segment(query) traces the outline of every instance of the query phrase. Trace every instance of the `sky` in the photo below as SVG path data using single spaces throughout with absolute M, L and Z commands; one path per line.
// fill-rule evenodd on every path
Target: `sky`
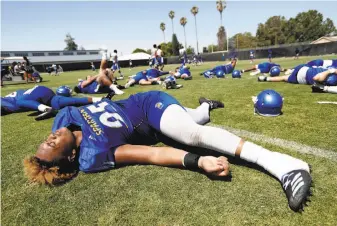
M 1 51 L 63 50 L 65 46 L 64 38 L 68 32 L 75 38 L 75 42 L 86 49 L 97 49 L 104 45 L 110 50 L 117 49 L 120 54 L 129 54 L 136 48 L 150 49 L 154 43 L 158 44 L 164 41 L 164 36 L 158 25 L 162 22 L 166 23 L 165 37 L 167 41 L 171 41 L 172 33 L 172 24 L 168 14 L 170 10 L 175 11 L 175 17 L 173 21 L 174 30 L 180 43 L 184 44 L 184 31 L 179 22 L 181 17 L 187 17 L 186 32 L 187 45 L 196 48 L 196 38 L 194 17 L 189 10 L 194 6 L 199 6 L 199 12 L 196 17 L 199 46 L 199 52 L 205 46 L 217 42 L 216 33 L 220 24 L 220 15 L 216 8 L 216 1 L 158 1 L 111 1 L 107 2 L 85 1 L 37 1 L 33 2 L 1 1 Z M 223 24 L 229 36 L 242 32 L 250 32 L 255 35 L 258 23 L 264 23 L 270 16 L 281 15 L 288 19 L 295 16 L 300 12 L 315 9 L 322 13 L 325 18 L 329 17 L 337 27 L 336 2 L 330 1 L 324 2 L 318 1 L 227 1 L 227 6 L 223 13 Z

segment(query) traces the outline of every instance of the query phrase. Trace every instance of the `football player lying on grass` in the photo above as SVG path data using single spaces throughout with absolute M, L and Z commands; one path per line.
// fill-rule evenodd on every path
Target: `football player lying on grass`
M 337 69 L 333 68 L 327 69 L 320 67 L 310 67 L 305 64 L 301 64 L 294 68 L 294 69 L 290 75 L 286 75 L 282 76 L 274 77 L 259 76 L 258 79 L 259 82 L 286 82 L 294 84 L 304 84 L 313 85 L 314 83 L 318 83 L 323 84 L 329 86 L 336 86 L 337 84 Z
M 336 68 L 337 68 L 337 60 L 327 60 L 317 59 L 315 60 L 309 61 L 309 62 L 305 64 L 309 67 L 320 67 L 325 68 L 327 69 L 331 67 Z M 287 69 L 285 73 L 285 75 L 289 75 L 293 72 L 295 68 L 291 68 L 293 69 Z
M 308 66 L 312 67 L 316 66 L 317 67 L 329 68 L 330 67 L 337 67 L 337 59 L 328 60 L 316 59 L 317 60 L 313 60 L 307 63 Z
M 214 67 L 213 69 L 204 71 L 205 72 L 200 73 L 200 75 L 204 75 L 205 78 L 212 78 L 215 76 L 218 78 L 225 78 L 225 74 L 231 74 L 235 68 L 237 61 L 237 60 L 235 57 L 232 61 L 231 59 L 231 63 L 218 66 Z
M 107 68 L 108 61 L 107 63 L 108 56 L 106 50 L 104 50 L 100 53 L 102 53 L 102 58 L 100 66 L 100 71 L 98 75 L 92 76 L 87 76 L 86 80 L 80 80 L 77 86 L 74 87 L 74 91 L 77 93 L 97 94 L 98 93 L 110 93 L 112 90 L 115 94 L 120 95 L 124 93 L 124 92 L 119 89 L 118 89 L 117 85 L 113 84 L 113 82 L 115 79 L 113 75 L 114 73 L 115 72 Z
M 312 181 L 308 164 L 301 160 L 282 153 L 273 152 L 251 142 L 245 140 L 223 129 L 202 125 L 210 121 L 209 110 L 225 107 L 223 103 L 202 98 L 199 99 L 200 106 L 196 109 L 190 109 L 182 106 L 176 99 L 164 92 L 156 91 L 134 94 L 125 100 L 115 101 L 104 99 L 100 102 L 84 107 L 68 107 L 60 111 L 55 118 L 51 134 L 39 146 L 35 155 L 24 159 L 25 172 L 30 181 L 51 185 L 62 184 L 75 177 L 79 171 L 90 173 L 108 170 L 123 164 L 149 164 L 167 166 L 183 167 L 190 170 L 201 170 L 206 174 L 224 177 L 229 175 L 229 164 L 226 157 L 201 156 L 170 147 L 156 147 L 150 146 L 165 140 L 170 139 L 185 145 L 210 149 L 222 155 L 235 156 L 249 162 L 259 165 L 280 181 L 288 199 L 289 207 L 296 212 L 302 209 L 310 193 L 311 181 Z
M 186 80 L 191 80 L 192 78 L 192 76 L 190 70 L 189 71 L 190 67 L 188 66 L 184 66 L 184 64 L 180 65 L 182 66 L 176 68 L 175 70 L 174 77 L 176 78 L 180 78 Z
M 252 71 L 254 71 L 255 72 L 251 72 L 250 75 L 256 75 L 262 73 L 270 73 L 270 72 L 273 67 L 277 67 L 280 68 L 280 72 L 286 71 L 284 70 L 286 69 L 282 69 L 280 65 L 275 63 L 266 62 L 259 64 L 254 66 L 254 67 L 247 69 L 245 69 L 241 70 L 241 73 Z M 276 76 L 278 75 L 273 75 Z
M 160 76 L 165 75 L 171 73 L 169 72 L 163 72 L 159 70 L 158 69 L 158 65 L 156 65 L 156 68 L 152 68 L 150 69 L 138 72 L 135 76 L 131 77 L 124 87 L 127 88 L 136 84 L 143 85 L 154 85 L 161 84 Z
M 27 90 L 18 90 L 4 97 L 1 97 L 1 115 L 4 115 L 12 113 L 30 111 L 39 111 L 43 113 L 36 117 L 36 120 L 40 120 L 55 116 L 57 110 L 67 106 L 81 106 L 90 104 L 99 101 L 103 98 L 87 97 L 83 98 L 79 98 L 71 97 L 71 91 L 69 87 L 63 86 L 59 87 L 56 91 L 56 95 L 50 88 L 43 86 L 36 86 L 32 88 Z

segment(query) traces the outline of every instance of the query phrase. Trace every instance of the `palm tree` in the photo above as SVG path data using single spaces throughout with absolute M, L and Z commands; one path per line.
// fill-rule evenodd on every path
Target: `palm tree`
M 198 42 L 197 28 L 196 19 L 196 14 L 197 14 L 199 9 L 198 8 L 197 6 L 193 6 L 191 10 L 191 13 L 194 15 L 195 21 L 196 37 L 197 43 L 197 51 L 195 52 L 199 53 Z
M 166 27 L 165 23 L 161 22 L 163 23 L 160 23 L 160 29 L 162 30 L 164 37 L 164 43 L 166 43 L 165 38 L 165 32 L 164 32 L 166 28 Z
M 220 13 L 221 26 L 223 26 L 222 21 L 222 13 L 223 11 L 226 7 L 226 2 L 222 0 L 216 2 L 216 7 L 217 9 Z
M 180 24 L 182 25 L 184 29 L 185 43 L 185 49 L 187 50 L 186 34 L 185 30 L 185 26 L 187 22 L 187 21 L 186 17 L 182 17 L 180 20 Z
M 168 15 L 169 15 L 170 18 L 172 22 L 172 34 L 174 34 L 174 28 L 173 23 L 173 19 L 175 16 L 175 12 L 171 10 Z

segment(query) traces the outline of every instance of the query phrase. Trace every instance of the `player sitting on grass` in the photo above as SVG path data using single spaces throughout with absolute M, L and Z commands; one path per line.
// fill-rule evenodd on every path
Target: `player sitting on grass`
M 336 86 L 337 84 L 337 69 L 333 68 L 327 69 L 320 67 L 309 67 L 305 64 L 301 64 L 294 68 L 291 74 L 282 76 L 274 77 L 259 76 L 258 79 L 259 82 L 286 82 L 296 84 L 304 84 L 313 85 L 314 83 L 318 83 L 323 84 L 329 86 Z
M 224 78 L 225 76 L 225 74 L 231 74 L 235 68 L 237 61 L 235 58 L 232 61 L 231 59 L 231 63 L 218 66 L 217 66 L 210 70 L 205 71 L 201 73 L 200 74 L 200 75 L 204 75 L 205 78 L 212 78 L 215 76 L 218 78 Z
M 114 79 L 114 75 L 113 77 L 114 72 L 109 69 L 107 69 L 107 62 L 108 56 L 106 50 L 102 51 L 102 57 L 99 74 L 94 76 L 87 76 L 86 80 L 80 80 L 77 86 L 74 87 L 74 91 L 77 93 L 86 93 L 90 94 L 105 93 L 110 93 L 112 90 L 115 94 L 120 95 L 124 93 L 124 92 L 118 89 L 116 85 L 112 82 Z
M 257 65 L 256 65 L 252 68 L 241 70 L 241 73 L 252 71 L 254 71 L 255 72 L 251 72 L 250 75 L 256 75 L 262 73 L 269 73 L 271 69 L 272 68 L 276 66 L 280 68 L 280 71 L 286 71 L 283 69 L 281 69 L 281 66 L 278 64 L 266 62 L 262 63 L 261 63 Z
M 224 107 L 223 103 L 202 98 L 199 99 L 200 107 L 196 110 L 189 109 L 182 106 L 176 99 L 164 92 L 151 91 L 132 95 L 127 99 L 114 102 L 106 99 L 92 105 L 77 108 L 73 107 L 68 107 L 60 111 L 54 121 L 52 132 L 44 142 L 39 146 L 35 156 L 27 157 L 24 161 L 25 173 L 31 181 L 51 185 L 55 185 L 64 183 L 76 176 L 79 170 L 88 173 L 110 170 L 123 164 L 150 164 L 164 166 L 184 167 L 190 170 L 201 170 L 207 174 L 224 177 L 229 175 L 229 164 L 226 157 L 201 156 L 171 147 L 154 147 L 158 142 L 172 140 L 181 144 L 213 150 L 221 155 L 230 155 L 260 166 L 280 181 L 288 199 L 289 207 L 296 212 L 302 209 L 310 192 L 311 180 L 309 165 L 303 161 L 282 153 L 273 152 L 251 142 L 247 141 L 221 128 L 202 126 L 209 121 L 209 110 Z
M 175 70 L 174 77 L 176 78 L 180 78 L 186 80 L 191 80 L 192 78 L 192 77 L 191 73 L 189 69 L 191 68 L 188 66 L 181 65 L 181 66 L 176 68 Z
M 130 78 L 128 82 L 126 83 L 124 87 L 127 88 L 134 85 L 134 84 L 145 85 L 156 85 L 161 84 L 161 81 L 159 77 L 163 75 L 169 74 L 169 72 L 164 72 L 157 70 L 158 66 L 157 64 L 156 68 L 153 68 L 139 72 L 134 76 Z
M 57 96 L 50 88 L 43 86 L 36 86 L 32 88 L 27 90 L 18 90 L 4 97 L 1 97 L 1 115 L 20 112 L 31 111 L 39 111 L 43 113 L 37 117 L 36 120 L 40 120 L 48 118 L 54 116 L 56 112 L 54 111 L 60 109 L 66 106 L 78 106 L 87 105 L 91 103 L 96 102 L 101 100 L 101 98 L 88 97 L 84 98 L 77 98 L 71 97 L 71 91 L 68 87 L 64 86 L 59 87 L 56 92 Z

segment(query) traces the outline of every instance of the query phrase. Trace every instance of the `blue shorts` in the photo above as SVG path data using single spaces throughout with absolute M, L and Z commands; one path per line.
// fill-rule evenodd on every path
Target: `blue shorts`
M 150 92 L 140 93 L 130 96 L 127 100 L 117 101 L 116 103 L 120 105 L 125 111 L 133 125 L 137 128 L 138 133 L 147 134 L 150 129 L 153 129 L 160 132 L 160 121 L 163 114 L 167 107 L 173 104 L 181 105 L 176 99 L 164 92 L 158 91 L 148 91 Z
M 293 71 L 289 76 L 287 82 L 289 83 L 298 84 L 297 75 L 299 71 L 302 67 L 306 66 L 308 65 L 302 64 L 297 66 L 296 66 Z
M 272 58 L 272 54 L 269 54 L 268 57 L 269 59 Z
M 158 65 L 163 65 L 164 61 L 163 63 L 163 57 L 157 57 L 157 60 L 156 58 L 157 62 Z
M 316 66 L 316 67 L 323 66 L 323 60 L 321 59 L 318 59 L 311 61 L 306 64 L 311 67 Z
M 144 79 L 147 80 L 147 78 L 142 72 L 138 72 L 140 73 L 137 73 L 135 77 L 133 79 L 135 80 L 136 84 L 138 84 L 140 80 Z
M 120 70 L 120 67 L 118 63 L 114 63 L 111 68 L 112 70 L 117 71 L 115 70 Z

